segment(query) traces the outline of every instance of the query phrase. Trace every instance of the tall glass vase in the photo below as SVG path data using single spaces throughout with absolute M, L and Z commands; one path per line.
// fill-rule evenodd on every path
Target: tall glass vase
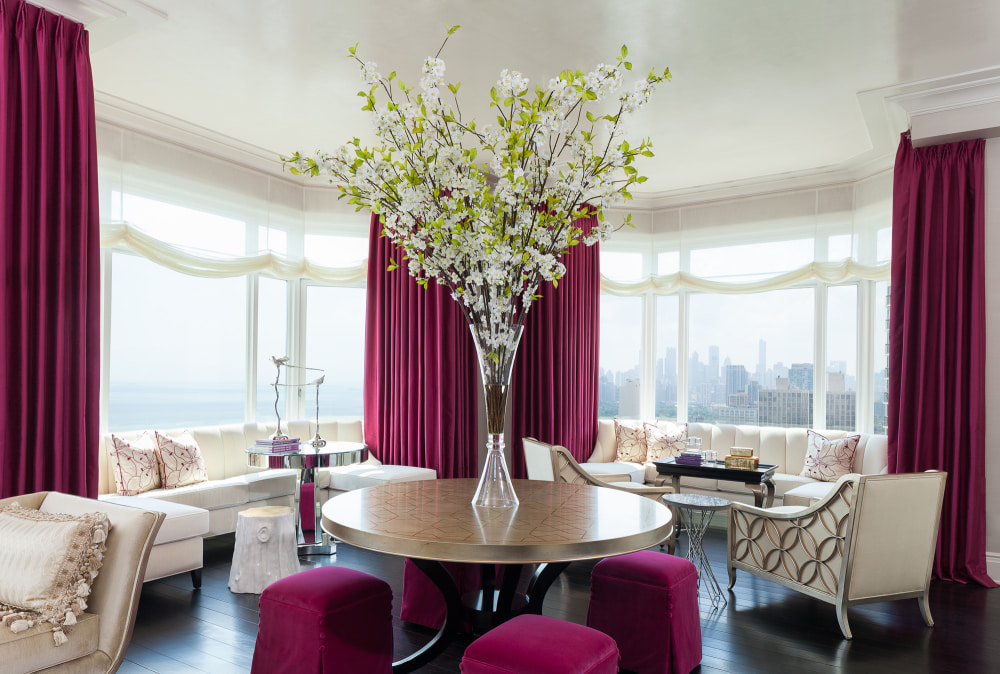
M 519 503 L 512 485 L 504 453 L 505 444 L 503 437 L 506 408 L 514 358 L 523 328 L 518 328 L 513 344 L 505 349 L 495 350 L 483 345 L 474 325 L 470 325 L 475 345 L 484 388 L 487 424 L 486 461 L 472 502 L 474 506 L 497 508 L 515 508 Z

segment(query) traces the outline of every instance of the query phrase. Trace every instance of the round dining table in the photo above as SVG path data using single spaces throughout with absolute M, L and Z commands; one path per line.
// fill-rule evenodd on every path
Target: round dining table
M 514 614 L 513 605 L 522 564 L 538 564 L 518 612 L 541 613 L 545 592 L 572 561 L 602 558 L 648 548 L 663 541 L 671 532 L 672 514 L 661 502 L 623 491 L 570 483 L 522 480 L 512 480 L 520 505 L 510 509 L 474 507 L 471 502 L 478 483 L 477 479 L 441 479 L 381 485 L 347 492 L 331 499 L 322 506 L 322 528 L 332 536 L 351 545 L 411 559 L 441 591 L 447 608 L 443 626 L 421 650 L 393 664 L 394 671 L 408 672 L 432 660 L 462 630 L 464 610 L 458 586 L 442 562 L 512 565 L 511 572 L 504 572 L 499 590 L 488 603 L 492 622 L 502 622 Z

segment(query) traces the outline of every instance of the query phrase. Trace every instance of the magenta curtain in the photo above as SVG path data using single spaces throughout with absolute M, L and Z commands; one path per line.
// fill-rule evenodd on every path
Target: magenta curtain
M 543 296 L 531 306 L 515 362 L 511 389 L 511 470 L 515 477 L 527 477 L 521 438 L 532 437 L 544 442 L 566 446 L 579 461 L 585 461 L 593 451 L 598 423 L 599 325 L 600 273 L 598 246 L 576 245 L 561 258 L 568 270 L 556 287 L 546 282 L 538 292 Z M 576 223 L 587 233 L 597 222 L 596 217 L 582 219 Z
M 365 439 L 371 451 L 384 463 L 409 465 L 437 469 L 439 478 L 475 477 L 477 473 L 477 388 L 475 352 L 469 329 L 459 307 L 445 287 L 432 282 L 426 289 L 419 287 L 405 269 L 402 250 L 382 236 L 378 216 L 372 215 L 367 284 L 364 408 Z M 386 271 L 390 257 L 402 265 L 398 270 Z
M 914 149 L 907 133 L 902 136 L 894 169 L 889 377 L 888 470 L 891 474 L 936 469 L 948 472 L 934 571 L 935 578 L 993 586 L 985 564 L 985 398 L 984 141 L 978 140 Z
M 78 24 L 18 0 L 0 0 L 0 255 L 4 281 L 0 293 L 0 498 L 45 489 L 96 497 L 98 484 L 100 333 L 99 223 L 94 100 L 87 32 Z

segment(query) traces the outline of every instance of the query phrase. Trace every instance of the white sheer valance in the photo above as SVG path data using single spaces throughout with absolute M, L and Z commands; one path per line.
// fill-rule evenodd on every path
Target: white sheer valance
M 811 263 L 792 271 L 758 281 L 742 282 L 723 282 L 701 278 L 681 272 L 665 275 L 654 275 L 645 280 L 633 283 L 617 281 L 601 276 L 601 292 L 619 296 L 639 295 L 648 292 L 665 295 L 674 293 L 682 289 L 725 294 L 756 293 L 792 287 L 815 280 L 831 284 L 842 283 L 857 279 L 878 281 L 889 280 L 890 271 L 889 262 L 875 265 L 864 265 L 851 260 L 844 260 L 839 262 Z
M 271 251 L 245 256 L 225 256 L 204 251 L 198 251 L 179 245 L 164 242 L 127 223 L 110 223 L 101 225 L 101 247 L 134 252 L 172 270 L 198 277 L 219 278 L 242 276 L 262 271 L 282 280 L 309 279 L 325 283 L 345 285 L 363 283 L 367 275 L 367 261 L 353 267 L 335 268 L 315 264 L 306 259 L 295 260 Z

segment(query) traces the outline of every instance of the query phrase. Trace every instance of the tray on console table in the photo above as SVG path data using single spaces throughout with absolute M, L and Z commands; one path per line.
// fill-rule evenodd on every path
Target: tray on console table
M 753 492 L 756 507 L 772 507 L 774 492 L 773 478 L 778 466 L 774 464 L 759 464 L 757 469 L 746 469 L 726 468 L 723 462 L 710 462 L 699 465 L 689 465 L 677 463 L 673 457 L 654 461 L 658 473 L 672 477 L 672 485 L 676 493 L 680 493 L 680 477 L 684 476 L 691 477 L 742 482 Z

